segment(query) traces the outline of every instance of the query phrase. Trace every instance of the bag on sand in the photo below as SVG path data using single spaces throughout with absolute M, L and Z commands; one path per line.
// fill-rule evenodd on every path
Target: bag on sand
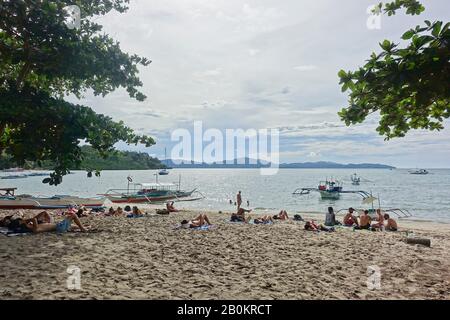
M 166 209 L 156 209 L 156 214 L 165 215 L 169 215 L 170 212 Z
M 294 220 L 297 221 L 304 221 L 304 220 L 300 215 L 296 214 L 295 216 L 294 214 Z

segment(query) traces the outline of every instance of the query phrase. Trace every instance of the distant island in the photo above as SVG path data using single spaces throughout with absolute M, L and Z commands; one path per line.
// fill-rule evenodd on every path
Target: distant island
M 270 167 L 270 163 L 266 162 L 262 162 L 247 158 L 235 159 L 229 163 L 225 161 L 218 163 L 213 163 L 209 164 L 204 162 L 184 161 L 173 161 L 172 159 L 168 159 L 162 162 L 167 166 L 174 168 L 249 168 L 249 169 Z M 395 167 L 389 165 L 368 163 L 352 164 L 354 163 L 347 164 L 343 164 L 332 162 L 321 161 L 317 162 L 291 163 L 283 163 L 279 165 L 279 168 L 284 169 L 294 168 L 303 169 L 323 169 L 327 168 L 332 169 L 395 169 Z
M 167 168 L 159 159 L 151 157 L 148 153 L 144 153 L 128 151 L 116 151 L 109 154 L 107 158 L 101 157 L 97 151 L 90 146 L 85 145 L 81 147 L 83 159 L 79 167 L 69 168 L 72 170 L 139 170 L 158 169 Z M 43 161 L 40 165 L 34 162 L 27 162 L 22 167 L 25 169 L 31 169 L 52 170 L 54 167 L 51 161 Z M 18 164 L 13 162 L 8 155 L 4 154 L 0 156 L 0 169 L 5 169 L 18 167 Z

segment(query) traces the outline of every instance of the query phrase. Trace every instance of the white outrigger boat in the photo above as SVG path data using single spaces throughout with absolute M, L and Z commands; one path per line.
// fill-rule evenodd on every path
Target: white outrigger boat
M 417 169 L 415 170 L 409 171 L 410 174 L 419 175 L 426 175 L 430 173 L 427 170 L 423 169 Z
M 27 195 L 15 195 L 16 188 L 0 188 L 0 209 L 62 209 L 74 206 L 82 206 L 90 208 L 96 208 L 103 207 L 105 201 L 105 197 L 97 198 L 82 198 L 74 196 L 64 195 L 57 195 L 50 197 L 38 197 Z
M 295 195 L 304 195 L 309 194 L 313 191 L 319 192 L 323 200 L 338 200 L 341 194 L 358 194 L 365 199 L 371 197 L 370 193 L 360 190 L 350 190 L 352 191 L 343 190 L 343 183 L 337 180 L 332 179 L 330 180 L 320 181 L 318 188 L 300 188 L 296 189 L 293 193 Z

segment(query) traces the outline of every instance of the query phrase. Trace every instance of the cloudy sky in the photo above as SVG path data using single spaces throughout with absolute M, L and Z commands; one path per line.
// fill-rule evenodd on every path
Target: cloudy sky
M 412 132 L 405 138 L 386 142 L 374 132 L 377 121 L 376 115 L 359 126 L 346 127 L 340 122 L 337 111 L 346 106 L 347 96 L 340 91 L 337 74 L 340 69 L 353 70 L 364 63 L 373 51 L 380 51 L 378 43 L 385 39 L 398 40 L 406 30 L 425 20 L 449 20 L 450 4 L 447 0 L 434 0 L 422 1 L 427 11 L 418 18 L 399 13 L 393 17 L 382 16 L 380 29 L 369 29 L 367 8 L 378 1 L 354 0 L 310 0 L 131 0 L 129 12 L 122 14 L 113 13 L 96 20 L 105 26 L 105 31 L 120 42 L 123 50 L 145 56 L 154 62 L 148 67 L 142 68 L 140 76 L 144 84 L 143 91 L 149 98 L 142 104 L 131 99 L 120 89 L 104 98 L 86 95 L 82 103 L 125 123 L 139 132 L 154 136 L 158 144 L 148 149 L 141 147 L 136 149 L 158 156 L 163 156 L 165 146 L 169 151 L 175 143 L 170 141 L 171 132 L 177 128 L 193 129 L 193 122 L 202 120 L 204 128 L 230 129 L 239 128 L 278 128 L 280 132 L 280 158 L 281 162 L 329 161 L 344 162 L 380 162 L 402 167 L 450 167 L 450 128 L 440 132 Z M 137 150 L 120 144 L 119 148 Z

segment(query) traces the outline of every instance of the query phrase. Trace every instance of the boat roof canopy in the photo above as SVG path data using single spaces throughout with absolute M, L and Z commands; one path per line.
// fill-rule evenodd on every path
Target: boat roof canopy
M 151 188 L 172 187 L 176 187 L 177 185 L 173 183 L 138 183 L 135 185 L 139 185 L 143 187 L 144 188 Z

